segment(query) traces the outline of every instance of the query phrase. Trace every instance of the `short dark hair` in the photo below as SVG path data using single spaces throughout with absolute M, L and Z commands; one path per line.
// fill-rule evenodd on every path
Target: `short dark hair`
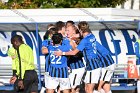
M 61 43 L 61 42 L 63 39 L 63 37 L 61 33 L 55 33 L 57 34 L 53 34 L 52 38 L 53 44 L 57 44 Z
M 57 21 L 59 22 L 56 22 L 55 26 L 58 31 L 61 30 L 62 30 L 63 27 L 65 27 L 65 23 L 61 21 Z
M 21 35 L 15 35 L 11 38 L 11 42 L 12 44 L 16 41 L 21 42 L 19 43 L 23 43 L 23 39 Z
M 54 27 L 50 28 L 50 29 L 46 31 L 45 35 L 43 37 L 44 40 L 48 39 L 50 34 L 53 34 L 58 33 L 57 29 Z
M 66 22 L 66 26 L 69 22 L 70 23 L 73 25 L 76 24 L 71 20 L 69 20 Z

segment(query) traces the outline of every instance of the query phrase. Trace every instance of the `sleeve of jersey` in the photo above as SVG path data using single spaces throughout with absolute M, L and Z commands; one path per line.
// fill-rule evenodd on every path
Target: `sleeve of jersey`
M 137 57 L 140 57 L 140 55 L 139 50 L 140 52 L 139 47 L 139 43 L 137 42 L 134 44 L 135 48 L 135 53 Z
M 45 46 L 43 47 L 48 47 L 48 40 L 44 40 L 42 43 L 42 47 Z
M 9 49 L 7 54 L 9 55 L 7 56 L 16 56 L 15 51 L 16 50 L 12 47 L 10 48 Z M 12 60 L 12 70 L 16 71 L 15 70 L 17 69 L 17 63 L 16 62 L 17 58 L 13 59 Z M 15 74 L 16 73 L 14 73 L 14 74 Z
M 77 49 L 80 51 L 84 51 L 82 50 L 84 49 L 86 45 L 85 46 L 86 40 L 84 39 L 82 39 L 78 46 L 77 45 Z

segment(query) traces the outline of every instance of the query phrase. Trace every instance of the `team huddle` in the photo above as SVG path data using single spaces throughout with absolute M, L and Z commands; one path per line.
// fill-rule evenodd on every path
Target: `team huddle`
M 57 92 L 63 91 L 63 93 L 79 93 L 80 87 L 79 87 L 82 81 L 86 85 L 84 86 L 85 90 L 86 93 L 112 93 L 110 89 L 110 81 L 113 74 L 114 68 L 114 62 L 109 51 L 102 45 L 97 41 L 95 37 L 92 33 L 89 27 L 89 24 L 85 21 L 80 21 L 76 27 L 75 23 L 72 21 L 67 21 L 66 24 L 61 21 L 59 21 L 54 24 L 52 24 L 48 25 L 48 29 L 44 36 L 44 40 L 42 43 L 42 52 L 45 56 L 45 81 L 46 93 L 55 93 L 53 92 L 57 90 Z M 99 85 L 95 88 L 96 83 L 97 84 Z

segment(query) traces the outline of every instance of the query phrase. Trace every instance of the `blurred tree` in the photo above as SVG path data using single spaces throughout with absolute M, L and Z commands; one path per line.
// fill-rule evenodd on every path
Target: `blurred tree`
M 29 8 L 91 8 L 106 7 L 114 7 L 118 5 L 122 4 L 126 1 L 128 0 L 9 0 L 7 4 L 4 4 L 0 3 L 1 6 L 0 7 L 1 9 L 6 8 L 17 8 L 15 9 L 22 8 L 26 9 Z

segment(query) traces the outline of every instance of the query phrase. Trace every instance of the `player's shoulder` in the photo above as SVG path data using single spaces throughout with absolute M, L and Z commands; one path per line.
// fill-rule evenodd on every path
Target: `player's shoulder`
M 46 43 L 50 42 L 50 40 L 46 40 L 48 39 L 44 40 L 43 39 L 42 43 Z

